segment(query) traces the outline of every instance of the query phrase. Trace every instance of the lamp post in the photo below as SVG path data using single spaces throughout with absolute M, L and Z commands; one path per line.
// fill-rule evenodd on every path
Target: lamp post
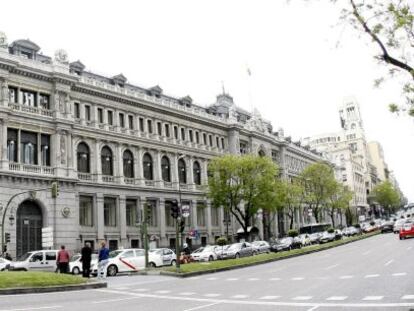
M 180 270 L 180 225 L 182 218 L 182 202 L 181 187 L 180 172 L 178 169 L 178 188 L 179 200 L 177 206 L 178 204 L 178 213 L 175 224 L 176 230 L 175 246 L 176 250 L 176 271 L 179 272 Z M 178 165 L 179 160 L 185 157 L 185 155 L 181 154 L 179 154 L 177 160 L 177 167 Z

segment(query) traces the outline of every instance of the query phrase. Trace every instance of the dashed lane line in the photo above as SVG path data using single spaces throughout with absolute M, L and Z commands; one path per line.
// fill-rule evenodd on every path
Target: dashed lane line
M 384 264 L 384 266 L 388 266 L 389 265 L 393 262 L 395 261 L 392 259 L 390 260 Z
M 400 276 L 404 276 L 408 274 L 404 272 L 400 272 L 402 273 L 394 273 L 391 275 L 397 277 Z
M 403 300 L 414 300 L 414 295 L 405 295 L 400 298 Z
M 216 277 L 209 277 L 211 278 L 206 278 L 206 280 L 211 281 L 218 280 L 218 278 Z
M 172 292 L 169 290 L 158 290 L 153 293 L 160 294 L 167 294 Z
M 136 288 L 138 289 L 134 289 L 134 291 L 141 292 L 145 292 L 150 290 L 146 288 Z
M 308 311 L 312 311 L 316 310 L 319 306 L 317 305 L 315 306 L 314 306 L 307 310 Z
M 140 299 L 140 297 L 129 297 L 125 298 L 121 298 L 109 299 L 104 300 L 92 301 L 93 304 L 110 303 L 113 302 L 128 301 L 126 300 Z
M 274 300 L 280 298 L 280 296 L 262 296 L 264 297 L 260 297 L 259 299 L 266 300 Z
M 244 299 L 250 297 L 247 295 L 233 295 L 235 296 L 231 296 L 230 298 L 237 299 Z
M 326 270 L 330 270 L 338 266 L 339 266 L 339 264 L 335 264 L 330 266 L 326 268 L 324 269 Z
M 378 301 L 383 299 L 383 296 L 367 296 L 362 299 L 364 301 Z
M 369 275 L 365 275 L 364 279 L 365 278 L 376 278 L 380 276 L 379 274 L 371 274 Z
M 218 297 L 222 294 L 212 293 L 208 293 L 210 294 L 205 294 L 202 296 L 211 298 L 215 297 Z
M 206 305 L 198 306 L 193 308 L 182 310 L 185 311 L 191 311 L 198 310 L 212 306 L 219 304 L 221 302 L 213 302 L 215 303 L 211 303 Z
M 363 255 L 365 255 L 363 256 L 367 255 L 371 253 L 371 250 L 367 251 L 361 254 Z
M 193 292 L 184 292 L 177 294 L 183 296 L 188 296 L 195 295 L 195 293 Z
M 249 278 L 248 281 L 258 281 L 261 279 L 257 278 Z
M 282 279 L 280 278 L 274 277 L 276 278 L 270 278 L 270 281 L 278 281 Z
M 407 250 L 411 250 L 412 248 L 412 246 L 407 247 Z
M 226 281 L 235 281 L 239 280 L 239 278 L 227 278 Z
M 349 275 L 343 275 L 345 276 L 341 276 L 340 279 L 351 279 L 355 276 Z
M 310 300 L 314 297 L 312 296 L 298 296 L 291 299 L 293 300 L 302 301 L 306 300 Z
M 290 279 L 293 281 L 297 281 L 304 280 L 304 277 L 295 277 Z
M 342 301 L 348 298 L 347 296 L 333 296 L 328 298 L 325 300 L 332 301 Z

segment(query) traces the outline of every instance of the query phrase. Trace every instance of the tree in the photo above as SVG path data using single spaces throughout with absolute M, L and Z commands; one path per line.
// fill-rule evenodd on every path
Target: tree
M 310 165 L 303 170 L 299 178 L 304 182 L 305 190 L 306 194 L 304 199 L 307 205 L 312 209 L 316 222 L 320 222 L 321 210 L 326 207 L 329 197 L 334 194 L 336 189 L 336 182 L 332 168 L 326 164 L 321 162 L 319 163 L 315 163 Z
M 407 111 L 409 115 L 414 117 L 414 64 L 411 64 L 414 51 L 414 3 L 410 0 L 349 0 L 344 1 L 331 0 L 339 5 L 346 4 L 342 11 L 342 19 L 350 24 L 356 29 L 366 34 L 378 48 L 379 53 L 376 57 L 380 64 L 385 65 L 388 69 L 388 73 L 390 78 L 402 77 L 404 81 L 402 89 L 406 102 L 402 104 L 390 104 L 389 108 L 391 112 Z M 386 78 L 381 77 L 375 81 L 375 86 L 379 86 Z
M 400 196 L 398 192 L 394 187 L 389 181 L 385 181 L 375 186 L 371 193 L 374 200 L 384 208 L 387 211 L 388 217 L 392 211 L 398 207 L 399 207 L 400 201 Z
M 329 216 L 331 217 L 332 226 L 335 227 L 335 213 L 341 214 L 341 226 L 342 224 L 342 214 L 345 210 L 345 214 L 348 207 L 349 209 L 349 204 L 353 197 L 353 193 L 345 186 L 337 182 L 335 184 L 335 191 L 330 195 L 329 200 L 328 208 L 327 208 Z
M 280 200 L 289 219 L 289 229 L 293 229 L 294 219 L 296 213 L 300 208 L 304 202 L 305 198 L 305 189 L 301 180 L 295 180 L 291 182 L 285 180 L 279 182 L 278 191 L 280 195 Z
M 242 156 L 227 155 L 216 158 L 209 163 L 209 195 L 215 208 L 222 207 L 233 215 L 242 228 L 247 239 L 248 235 L 248 229 L 251 225 L 253 216 L 257 214 L 259 210 L 267 211 L 277 205 L 276 184 L 276 177 L 278 174 L 278 167 L 268 158 L 249 155 Z

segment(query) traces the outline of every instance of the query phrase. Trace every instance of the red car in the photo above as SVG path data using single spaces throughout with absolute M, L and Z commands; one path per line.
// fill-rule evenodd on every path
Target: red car
M 406 239 L 408 237 L 414 237 L 414 223 L 410 222 L 407 222 L 406 224 L 405 222 L 399 232 L 399 236 L 400 240 Z

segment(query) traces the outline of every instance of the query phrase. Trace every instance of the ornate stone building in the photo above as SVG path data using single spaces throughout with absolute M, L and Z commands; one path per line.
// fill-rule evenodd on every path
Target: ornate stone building
M 215 103 L 207 107 L 196 105 L 190 97 L 174 98 L 165 94 L 159 86 L 146 89 L 129 84 L 127 78 L 120 73 L 110 78 L 88 72 L 80 61 L 70 62 L 65 51 L 59 49 L 53 58 L 41 54 L 39 46 L 28 40 L 18 40 L 8 45 L 5 34 L 0 34 L 0 137 L 1 155 L 0 178 L 0 201 L 4 207 L 12 195 L 25 191 L 48 188 L 53 180 L 61 185 L 58 199 L 53 199 L 49 190 L 20 194 L 11 203 L 6 216 L 5 231 L 11 234 L 8 251 L 17 256 L 27 251 L 42 248 L 42 228 L 49 227 L 53 232 L 53 248 L 63 243 L 71 250 L 79 250 L 86 240 L 96 246 L 99 240 L 107 239 L 111 248 L 141 246 L 141 233 L 138 225 L 144 203 L 151 205 L 149 233 L 152 246 L 166 246 L 175 244 L 175 228 L 170 213 L 171 201 L 180 199 L 191 208 L 191 213 L 186 225 L 185 233 L 196 233 L 192 244 L 211 243 L 226 231 L 223 209 L 212 208 L 205 194 L 207 181 L 207 164 L 210 159 L 227 153 L 240 154 L 249 152 L 271 157 L 280 165 L 282 174 L 287 178 L 297 175 L 308 164 L 321 160 L 319 155 L 285 138 L 282 130 L 273 133 L 271 124 L 262 118 L 257 111 L 252 114 L 236 107 L 228 93 L 219 95 Z M 234 235 L 239 227 L 232 219 L 229 224 L 229 232 Z M 278 230 L 275 223 L 274 232 Z

